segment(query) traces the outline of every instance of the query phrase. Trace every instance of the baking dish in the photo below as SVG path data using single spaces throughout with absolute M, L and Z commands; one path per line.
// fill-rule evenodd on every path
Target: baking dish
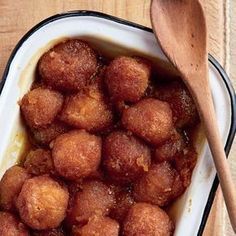
M 6 169 L 15 164 L 27 147 L 26 136 L 26 132 L 21 122 L 19 107 L 17 102 L 30 88 L 38 59 L 43 53 L 60 39 L 71 37 L 85 38 L 97 46 L 102 48 L 109 54 L 113 47 L 119 44 L 119 50 L 115 53 L 126 53 L 127 49 L 147 55 L 156 62 L 157 62 L 161 70 L 169 70 L 174 73 L 168 62 L 157 43 L 151 29 L 130 22 L 97 12 L 85 11 L 74 11 L 53 16 L 41 22 L 30 30 L 20 41 L 14 49 L 5 69 L 0 86 L 0 130 L 1 134 L 0 145 L 0 178 Z M 214 198 L 215 193 L 218 183 L 214 166 L 207 143 L 203 137 L 201 142 L 197 143 L 197 148 L 199 155 L 197 164 L 192 177 L 192 183 L 184 194 L 171 208 L 170 212 L 176 224 L 175 235 L 183 236 L 201 235 Z M 235 94 L 231 85 L 229 79 L 224 71 L 213 57 L 209 55 L 209 71 L 211 88 L 222 139 L 225 145 L 226 154 L 229 152 L 235 134 L 236 126 L 236 117 Z

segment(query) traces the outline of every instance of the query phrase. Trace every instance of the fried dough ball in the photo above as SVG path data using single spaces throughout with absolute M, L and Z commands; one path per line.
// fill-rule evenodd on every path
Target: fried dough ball
M 134 189 L 134 199 L 138 202 L 146 202 L 157 205 L 162 206 L 166 206 L 177 197 L 182 194 L 184 190 L 182 182 L 178 173 L 168 162 L 163 162 L 159 164 L 154 164 L 150 169 L 148 173 L 147 173 L 135 184 Z
M 192 98 L 189 92 L 182 82 L 178 81 L 174 81 L 165 85 L 159 86 L 156 93 L 158 99 L 165 101 L 169 103 L 173 112 L 173 118 L 177 127 L 181 127 L 189 125 L 193 125 L 198 119 L 198 115 L 196 107 Z
M 0 212 L 0 235 L 3 236 L 28 236 L 30 235 L 27 229 L 24 224 L 19 221 L 15 216 L 9 213 L 5 212 Z
M 97 136 L 90 134 L 83 130 L 75 130 L 61 135 L 56 138 L 52 146 L 52 154 L 55 168 L 60 175 L 68 179 L 72 180 L 76 180 L 80 178 L 87 177 L 98 169 L 100 163 L 101 157 L 101 138 Z
M 77 224 L 82 225 L 86 224 L 91 216 L 96 215 L 102 215 L 104 216 L 109 214 L 111 208 L 114 206 L 115 202 L 115 198 L 113 190 L 109 187 L 100 181 L 86 181 L 82 186 L 82 191 L 78 192 L 74 200 L 74 203 L 69 211 L 67 218 L 67 223 L 70 225 L 75 225 Z
M 35 231 L 31 234 L 34 236 L 65 236 L 64 232 L 61 228 L 57 228 L 57 229 L 46 230 L 40 231 Z
M 77 91 L 85 86 L 89 80 L 95 73 L 98 65 L 96 55 L 93 49 L 85 42 L 81 41 L 77 39 L 72 39 L 60 43 L 55 46 L 43 55 L 40 60 L 38 66 L 40 75 L 45 83 L 49 85 L 53 88 L 63 91 Z
M 145 203 L 137 203 L 133 205 L 129 211 L 124 223 L 123 230 L 123 235 L 126 236 L 137 236 L 141 235 L 150 236 L 170 236 L 172 235 L 174 230 L 174 226 L 171 220 L 164 210 L 163 210 L 157 206 Z
M 22 99 L 20 103 L 21 110 L 23 114 L 24 118 L 26 122 L 29 127 L 38 129 L 39 128 L 43 128 L 52 123 L 59 111 L 61 110 L 63 102 L 63 97 L 60 93 L 44 88 L 38 88 L 28 92 Z
M 175 167 L 179 173 L 184 186 L 184 187 L 188 187 L 190 185 L 192 173 L 197 161 L 197 154 L 193 147 L 186 147 L 182 152 L 182 153 L 175 157 L 174 162 Z
M 36 141 L 37 144 L 43 145 L 47 145 L 58 136 L 69 131 L 69 127 L 65 124 L 62 122 L 58 121 L 54 121 L 54 122 L 47 126 L 48 127 L 37 129 L 31 129 L 31 131 L 34 141 Z
M 75 197 L 76 193 L 82 190 L 83 182 L 86 181 L 94 181 L 92 180 L 99 181 L 104 181 L 105 178 L 104 175 L 103 171 L 100 169 L 99 169 L 97 170 L 89 175 L 90 176 L 85 179 L 80 179 L 76 181 L 67 181 L 67 184 L 69 192 L 71 197 L 70 199 L 70 203 L 72 202 L 73 205 L 73 198 Z
M 151 162 L 151 156 L 149 148 L 142 142 L 134 136 L 130 135 L 123 131 L 117 131 L 109 134 L 106 138 L 103 144 L 103 164 L 109 176 L 114 180 L 118 182 L 124 183 L 128 183 L 133 181 L 140 177 L 143 173 L 147 172 Z
M 88 222 L 86 225 L 81 228 L 75 228 L 73 234 L 71 235 L 76 236 L 118 236 L 119 234 L 119 225 L 116 221 L 111 219 L 108 217 L 97 216 L 93 216 Z
M 175 130 L 174 130 L 170 138 L 162 144 L 156 147 L 155 153 L 154 157 L 156 161 L 160 162 L 165 161 L 169 161 L 173 159 L 178 155 L 179 155 L 184 148 L 185 146 L 184 140 L 182 136 Z
M 105 75 L 105 81 L 110 95 L 113 101 L 118 101 L 135 102 L 139 100 L 144 94 L 146 89 L 147 89 L 150 76 L 151 72 L 151 67 L 145 59 L 128 57 L 126 56 L 120 56 L 122 57 L 115 58 L 109 65 L 106 70 Z
M 126 216 L 128 211 L 130 208 L 134 203 L 134 201 L 131 190 L 127 189 L 121 189 L 120 191 L 116 191 L 115 195 L 116 197 L 116 203 L 114 207 L 111 211 L 110 216 L 114 219 L 121 223 L 123 223 L 124 220 Z
M 33 175 L 37 175 L 50 174 L 54 173 L 54 168 L 53 161 L 51 156 L 51 152 L 48 150 L 43 149 L 39 148 L 40 149 L 31 150 L 28 154 L 24 163 L 24 166 L 28 172 L 29 173 Z
M 23 184 L 26 180 L 30 178 L 30 176 L 24 168 L 17 166 L 13 166 L 6 171 L 2 178 L 0 182 L 0 207 L 1 209 L 10 211 L 14 210 L 15 206 L 15 200 L 20 192 Z
M 170 137 L 173 128 L 172 117 L 172 112 L 168 103 L 160 101 L 156 99 L 151 98 L 147 98 L 142 100 L 136 104 L 127 109 L 123 111 L 122 122 L 124 127 L 131 131 L 145 140 L 153 144 L 158 144 L 166 140 Z
M 69 204 L 69 208 L 71 208 L 73 206 L 76 196 L 77 193 L 81 191 L 82 191 L 83 187 L 83 183 L 91 181 L 96 181 L 103 182 L 104 180 L 104 174 L 100 169 L 98 170 L 90 175 L 90 176 L 85 179 L 80 179 L 77 181 L 67 181 L 68 190 L 70 195 Z
M 89 131 L 101 131 L 111 125 L 113 120 L 113 115 L 111 110 L 109 106 L 105 100 L 105 98 L 100 88 L 96 84 L 88 87 L 83 91 L 81 91 L 75 95 L 70 96 L 66 101 L 61 115 L 61 120 L 74 127 L 79 128 L 85 129 Z
M 58 227 L 65 217 L 69 198 L 69 194 L 66 188 L 61 186 L 60 184 L 49 177 L 45 176 L 39 176 L 26 180 L 18 197 L 17 202 L 17 206 L 21 219 L 29 226 L 34 229 L 41 230 L 51 229 Z

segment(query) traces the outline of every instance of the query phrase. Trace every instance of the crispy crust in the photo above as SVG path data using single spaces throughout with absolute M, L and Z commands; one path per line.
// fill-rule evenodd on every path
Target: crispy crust
M 15 216 L 9 213 L 5 212 L 0 212 L 0 235 L 3 236 L 28 236 L 30 235 L 25 225 L 18 220 Z
M 38 149 L 32 150 L 29 152 L 24 163 L 24 166 L 28 172 L 29 173 L 33 175 L 37 175 L 50 174 L 54 173 L 55 171 L 51 154 L 51 151 L 39 148 Z
M 109 218 L 110 217 L 93 216 L 86 225 L 81 228 L 75 228 L 72 235 L 75 236 L 93 236 L 97 235 L 104 236 L 118 236 L 119 234 L 119 225 L 116 221 Z
M 86 43 L 77 39 L 71 39 L 58 44 L 51 49 L 42 56 L 38 64 L 39 72 L 44 82 L 53 88 L 63 91 L 77 91 L 85 87 L 89 80 L 95 73 L 98 65 L 96 55 L 93 49 Z
M 96 215 L 104 215 L 102 216 L 108 215 L 112 207 L 114 206 L 115 202 L 115 198 L 113 190 L 109 187 L 100 181 L 86 181 L 82 186 L 82 191 L 78 192 L 75 197 L 74 202 L 70 210 L 69 211 L 67 218 L 67 223 L 70 225 L 77 224 L 82 225 L 86 224 L 91 216 Z
M 114 59 L 109 65 L 106 70 L 105 75 L 105 81 L 110 95 L 114 101 L 120 101 L 135 102 L 139 100 L 144 94 L 148 86 L 149 78 L 150 80 L 151 69 L 150 64 L 145 59 L 122 56 Z
M 165 85 L 159 86 L 156 91 L 156 95 L 158 99 L 168 102 L 170 104 L 173 114 L 173 118 L 177 127 L 189 126 L 194 124 L 199 120 L 197 110 L 193 100 L 189 92 L 182 82 L 180 81 L 175 81 Z
M 0 182 L 0 208 L 9 211 L 14 211 L 15 207 L 15 200 L 20 192 L 22 187 L 22 186 L 26 180 L 30 178 L 30 174 L 27 173 L 27 170 L 19 166 L 13 166 L 6 171 L 2 178 Z
M 146 98 L 137 103 L 124 111 L 122 117 L 122 123 L 124 126 L 126 128 L 150 143 L 157 145 L 166 140 L 170 137 L 173 127 L 172 116 L 172 112 L 168 103 L 156 99 L 150 98 Z
M 68 179 L 73 180 L 77 180 L 81 178 L 87 177 L 98 169 L 100 163 L 101 157 L 101 138 L 97 136 L 90 134 L 83 130 L 75 130 L 61 135 L 56 138 L 52 145 L 52 155 L 55 167 L 55 168 L 60 175 Z
M 145 203 L 135 203 L 130 209 L 124 223 L 123 230 L 123 235 L 126 236 L 135 236 L 139 235 L 152 236 L 154 235 L 159 236 L 171 236 L 173 232 L 174 229 L 173 224 L 171 220 L 164 210 L 163 210 L 157 206 Z
M 21 219 L 29 226 L 34 229 L 41 230 L 51 229 L 58 227 L 65 217 L 69 198 L 69 194 L 66 188 L 61 186 L 60 184 L 49 177 L 45 176 L 40 176 L 29 179 L 25 182 L 19 195 L 17 201 L 17 206 Z
M 117 182 L 124 183 L 128 183 L 136 180 L 140 177 L 146 172 L 147 172 L 151 163 L 151 155 L 149 147 L 141 141 L 135 137 L 123 131 L 115 131 L 117 132 L 110 133 L 104 141 L 103 146 L 103 165 L 105 169 L 111 178 Z
M 146 202 L 160 206 L 165 206 L 172 202 L 172 201 L 184 191 L 183 184 L 177 171 L 167 162 L 163 162 L 161 163 L 152 165 L 148 173 L 143 176 L 135 185 L 134 190 L 134 197 L 136 201 L 141 202 Z
M 112 125 L 113 119 L 113 115 L 110 107 L 105 99 L 101 89 L 98 85 L 94 84 L 87 87 L 87 88 L 80 92 L 67 98 L 63 109 L 60 117 L 63 121 L 72 126 L 76 128 L 80 128 L 85 129 L 89 131 L 102 131 Z
M 54 120 L 59 111 L 61 110 L 63 102 L 63 97 L 59 92 L 53 91 L 49 89 L 43 88 L 36 88 L 36 89 L 29 91 L 22 99 L 20 103 L 21 110 L 25 120 L 28 126 L 35 129 L 48 127 L 46 126 L 50 124 L 51 124 Z

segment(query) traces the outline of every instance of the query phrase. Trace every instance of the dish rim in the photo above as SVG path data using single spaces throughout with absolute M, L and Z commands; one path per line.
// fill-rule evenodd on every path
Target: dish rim
M 123 19 L 107 14 L 101 12 L 86 10 L 75 10 L 71 11 L 68 11 L 61 13 L 53 15 L 41 21 L 30 29 L 18 42 L 12 51 L 6 65 L 2 76 L 2 80 L 0 82 L 0 97 L 9 72 L 10 66 L 17 52 L 25 41 L 35 32 L 44 26 L 54 21 L 68 17 L 89 16 L 101 18 L 115 22 L 121 24 L 142 30 L 148 32 L 153 33 L 153 30 L 150 28 L 127 20 Z M 226 156 L 228 156 L 230 150 L 235 136 L 236 130 L 236 95 L 234 89 L 230 80 L 228 76 L 222 67 L 216 59 L 210 54 L 208 54 L 208 60 L 214 67 L 218 72 L 222 78 L 228 92 L 230 98 L 232 114 L 231 115 L 231 123 L 225 147 Z M 198 236 L 202 235 L 208 217 L 212 206 L 215 195 L 219 182 L 217 175 L 216 175 L 210 191 L 208 197 L 206 205 L 204 209 L 200 225 L 197 234 Z

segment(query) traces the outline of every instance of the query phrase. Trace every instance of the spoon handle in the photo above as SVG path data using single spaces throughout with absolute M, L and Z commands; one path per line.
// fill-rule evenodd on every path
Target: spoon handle
M 234 232 L 236 232 L 236 189 L 232 177 L 229 165 L 227 161 L 220 135 L 213 104 L 213 100 L 211 95 L 208 77 L 208 68 L 206 64 L 202 71 L 198 71 L 195 75 L 199 78 L 186 78 L 185 80 L 187 85 L 191 91 L 198 107 L 199 114 L 201 118 L 202 122 L 204 126 L 206 135 L 209 145 L 214 161 L 223 194 L 225 201 L 228 213 Z

